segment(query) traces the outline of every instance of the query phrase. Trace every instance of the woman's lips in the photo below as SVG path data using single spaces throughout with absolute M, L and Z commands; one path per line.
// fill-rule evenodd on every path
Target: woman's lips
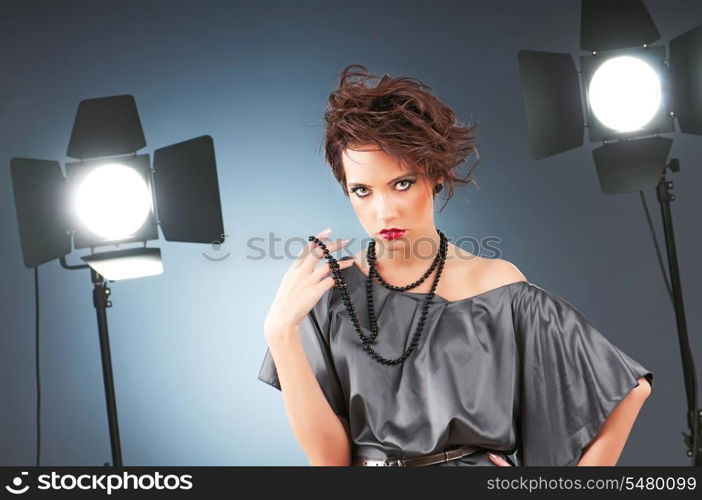
M 389 230 L 389 231 L 382 232 L 381 234 L 384 238 L 389 240 L 398 238 L 402 236 L 405 232 L 405 230 L 401 230 L 397 231 L 393 230 Z

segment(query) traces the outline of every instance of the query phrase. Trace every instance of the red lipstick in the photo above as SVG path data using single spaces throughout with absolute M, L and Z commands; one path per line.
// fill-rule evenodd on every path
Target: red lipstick
M 389 229 L 384 229 L 380 231 L 380 234 L 385 238 L 389 240 L 395 239 L 400 237 L 404 234 L 406 230 L 397 228 L 387 228 Z

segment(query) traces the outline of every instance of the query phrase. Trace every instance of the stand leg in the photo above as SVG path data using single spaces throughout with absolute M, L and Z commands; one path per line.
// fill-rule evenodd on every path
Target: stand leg
M 121 450 L 118 425 L 117 410 L 115 398 L 109 342 L 107 321 L 106 308 L 111 306 L 111 302 L 107 298 L 110 292 L 105 283 L 102 276 L 91 268 L 91 279 L 94 286 L 93 293 L 93 299 L 97 314 L 102 362 L 105 393 L 107 406 L 113 464 L 113 466 L 122 466 Z

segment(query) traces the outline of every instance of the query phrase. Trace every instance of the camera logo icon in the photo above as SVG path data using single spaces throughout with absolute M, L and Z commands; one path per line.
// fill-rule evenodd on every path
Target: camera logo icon
M 211 250 L 215 252 L 219 252 L 221 248 L 223 241 L 230 235 L 222 234 L 221 236 L 221 240 L 216 240 L 210 243 Z M 231 255 L 228 251 L 225 255 L 219 257 L 215 257 L 211 256 L 204 252 L 201 253 L 207 260 L 214 262 L 221 262 L 227 258 Z
M 25 485 L 24 487 L 20 488 L 22 484 L 22 477 L 17 476 L 13 478 L 12 483 L 13 486 L 7 485 L 5 486 L 6 490 L 13 494 L 22 494 L 28 491 L 30 485 Z M 24 476 L 28 475 L 28 472 L 21 472 L 21 475 Z

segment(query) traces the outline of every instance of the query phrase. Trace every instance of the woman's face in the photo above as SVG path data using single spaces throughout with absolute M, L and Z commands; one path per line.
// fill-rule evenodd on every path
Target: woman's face
M 346 187 L 352 205 L 365 231 L 390 253 L 407 247 L 420 238 L 427 238 L 432 242 L 437 241 L 438 236 L 434 225 L 433 202 L 433 184 L 426 178 L 414 173 L 402 165 L 400 161 L 380 150 L 375 145 L 366 145 L 356 148 L 364 151 L 346 149 L 342 156 L 346 179 Z M 404 229 L 403 237 L 387 240 L 381 234 L 381 230 L 390 228 Z M 404 258 L 415 258 L 418 256 L 408 255 L 405 251 Z M 422 253 L 428 255 L 426 251 L 419 249 Z

